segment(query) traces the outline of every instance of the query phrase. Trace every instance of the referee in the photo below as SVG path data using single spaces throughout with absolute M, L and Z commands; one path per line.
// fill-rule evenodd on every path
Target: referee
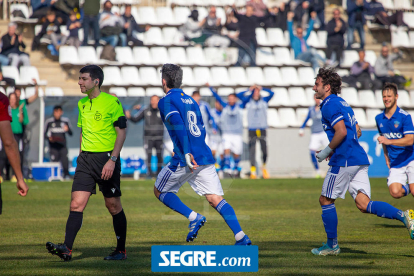
M 65 261 L 72 260 L 72 247 L 77 233 L 82 226 L 83 212 L 91 195 L 96 193 L 96 182 L 104 197 L 106 206 L 113 218 L 113 224 L 118 247 L 103 260 L 121 260 L 126 259 L 125 245 L 127 226 L 126 218 L 121 203 L 120 177 L 121 169 L 119 155 L 126 136 L 126 119 L 120 101 L 115 97 L 100 91 L 104 76 L 101 67 L 94 65 L 88 65 L 81 69 L 78 83 L 82 93 L 88 95 L 78 102 L 79 115 L 77 126 L 81 128 L 81 151 L 77 161 L 77 166 L 72 187 L 72 193 L 69 216 L 67 221 L 65 239 L 63 244 L 46 243 L 46 247 L 49 253 L 56 255 Z

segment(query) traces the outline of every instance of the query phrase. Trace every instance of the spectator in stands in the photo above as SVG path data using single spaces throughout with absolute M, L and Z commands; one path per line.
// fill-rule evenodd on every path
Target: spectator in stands
M 398 59 L 402 58 L 402 52 L 397 48 L 393 48 L 393 54 L 389 55 L 389 49 L 385 44 L 382 48 L 381 53 L 378 57 L 375 64 L 375 72 L 376 78 L 384 84 L 387 82 L 398 84 L 399 88 L 403 88 L 405 83 L 406 83 L 406 79 L 401 75 L 397 75 L 395 71 L 393 66 L 393 62 Z
M 117 14 L 113 14 L 111 11 L 113 5 L 109 0 L 104 3 L 103 12 L 100 14 L 99 25 L 101 37 L 102 40 L 114 47 L 118 46 L 119 39 L 120 41 L 120 46 L 124 47 L 127 46 L 127 36 L 123 31 L 125 23 L 123 17 Z
M 255 9 L 250 5 L 246 5 L 246 11 L 245 15 L 239 14 L 236 9 L 236 5 L 233 5 L 233 11 L 235 16 L 238 20 L 240 30 L 239 39 L 239 53 L 238 60 L 235 66 L 240 66 L 243 64 L 247 63 L 252 66 L 256 66 L 256 50 L 257 46 L 256 33 L 256 28 L 259 27 L 260 22 L 265 22 L 271 14 L 267 13 L 264 17 L 258 17 L 253 15 Z M 245 62 L 246 59 L 249 59 L 249 61 Z
M 7 56 L 0 54 L 0 66 L 1 64 L 0 69 L 1 67 L 2 66 L 7 66 L 9 63 L 9 58 Z
M 179 30 L 183 35 L 185 40 L 190 41 L 192 41 L 198 44 L 201 44 L 205 42 L 206 36 L 202 34 L 202 26 L 201 21 L 200 23 L 198 19 L 199 15 L 198 10 L 192 10 L 185 24 L 179 28 Z
M 298 1 L 298 4 L 294 10 L 295 15 L 293 19 L 297 26 L 302 26 L 300 27 L 305 28 L 308 23 L 309 19 L 309 12 L 310 14 L 309 6 L 309 2 L 307 1 L 300 1 L 302 0 Z
M 67 28 L 69 31 L 69 36 L 67 39 L 67 44 L 73 46 L 74 46 L 77 48 L 79 47 L 81 43 L 79 37 L 79 30 L 81 27 L 80 19 L 79 21 L 76 17 L 76 14 L 73 10 L 70 14 L 70 16 L 67 24 Z
M 324 0 L 310 0 L 309 5 L 309 10 L 310 12 L 314 11 L 317 13 L 317 17 L 319 25 L 319 30 L 324 30 L 325 28 L 325 5 Z
M 339 9 L 334 9 L 333 14 L 333 19 L 329 21 L 326 28 L 328 36 L 327 37 L 327 45 L 328 45 L 326 53 L 327 58 L 332 61 L 332 53 L 335 52 L 337 64 L 340 64 L 344 48 L 344 35 L 347 29 L 347 25 L 344 20 L 340 17 L 340 13 Z
M 38 86 L 36 79 L 32 79 L 33 84 L 35 88 L 35 94 L 25 99 L 21 99 L 21 87 L 16 87 L 14 93 L 16 94 L 19 105 L 23 104 L 25 106 L 22 108 L 26 109 L 26 106 L 32 103 L 39 97 L 39 93 Z M 28 110 L 24 111 L 27 112 L 27 111 Z
M 216 12 L 216 8 L 215 6 L 211 6 L 208 13 L 207 17 L 202 20 L 200 24 L 201 24 L 203 29 L 203 33 L 207 34 L 208 35 L 216 34 L 220 34 L 221 28 L 221 19 L 217 17 Z
M 123 15 L 123 18 L 125 22 L 124 27 L 124 33 L 126 34 L 127 38 L 128 44 L 132 44 L 134 46 L 143 46 L 144 44 L 142 41 L 137 38 L 137 33 L 142 33 L 149 30 L 150 26 L 148 25 L 144 28 L 140 27 L 131 13 L 131 8 L 132 8 L 130 4 L 125 5 L 125 11 Z
M 238 19 L 234 16 L 234 13 L 232 9 L 231 9 L 227 11 L 226 16 L 226 22 L 224 26 L 226 31 L 226 35 L 233 40 L 237 40 L 239 36 L 240 32 L 240 31 L 238 23 Z
M 60 24 L 58 20 L 54 11 L 50 10 L 47 13 L 46 17 L 46 21 L 43 23 L 42 28 L 40 32 L 35 38 L 36 39 L 37 38 L 40 44 L 40 39 L 43 38 L 49 39 L 56 50 L 57 51 L 59 50 L 60 46 L 65 44 L 67 39 L 67 36 L 62 35 L 60 29 Z
M 15 23 L 9 23 L 8 28 L 8 33 L 1 38 L 2 48 L 1 54 L 8 57 L 11 61 L 11 66 L 18 67 L 21 62 L 25 66 L 30 66 L 30 62 L 29 55 L 21 50 L 20 47 L 24 50 L 26 46 L 23 40 L 23 36 L 16 34 L 16 30 L 17 26 Z
M 2 87 L 6 87 L 10 86 L 15 87 L 15 80 L 11 78 L 4 77 L 2 71 L 1 66 L 0 69 L 0 86 Z
M 276 6 L 271 6 L 273 7 L 269 8 L 269 18 L 264 22 L 265 28 L 279 28 L 279 8 Z
M 407 25 L 403 20 L 403 12 L 402 10 L 398 10 L 394 12 L 390 15 L 386 12 L 382 4 L 376 0 L 370 0 L 372 1 L 368 3 L 367 15 L 371 17 L 373 19 L 372 22 L 378 24 L 386 26 L 394 25 L 399 26 L 407 26 Z
M 350 70 L 350 75 L 342 78 L 343 82 L 347 83 L 349 86 L 365 90 L 372 89 L 372 90 L 381 89 L 382 83 L 379 81 L 371 78 L 371 75 L 374 74 L 374 67 L 365 60 L 365 52 L 362 48 L 359 51 L 359 60 L 353 64 Z M 360 86 L 357 85 L 358 81 L 360 84 Z
M 84 30 L 84 39 L 82 45 L 83 46 L 87 46 L 88 44 L 89 31 L 91 26 L 92 26 L 93 33 L 95 42 L 95 48 L 100 45 L 99 44 L 100 33 L 99 24 L 99 16 L 100 4 L 100 0 L 89 0 L 84 2 L 83 7 L 83 21 L 82 25 Z
M 347 49 L 351 49 L 352 45 L 354 42 L 354 31 L 357 30 L 360 40 L 360 48 L 363 49 L 365 44 L 365 38 L 364 25 L 367 23 L 365 18 L 367 9 L 368 9 L 368 4 L 366 0 L 347 0 L 348 26 L 349 24 L 347 37 L 348 41 Z
M 314 21 L 316 17 L 316 12 L 311 12 L 311 19 L 309 22 L 309 26 L 306 33 L 306 36 L 302 35 L 304 31 L 302 27 L 296 27 L 296 36 L 294 35 L 293 30 L 293 21 L 294 13 L 289 11 L 288 16 L 288 27 L 290 39 L 291 46 L 294 51 L 295 59 L 301 60 L 305 62 L 310 62 L 312 66 L 316 73 L 317 67 L 321 67 L 325 64 L 325 59 L 319 55 L 315 49 L 309 47 L 306 41 L 309 37 L 313 29 Z
M 41 19 L 45 17 L 47 12 L 50 8 L 57 0 L 31 0 L 31 5 L 33 12 L 31 16 L 29 17 L 32 18 Z
M 55 11 L 56 16 L 60 24 L 65 25 L 66 25 L 68 20 L 69 20 L 70 12 L 75 11 L 79 11 L 79 0 L 56 0 L 52 5 L 52 10 Z M 87 2 L 91 0 L 89 0 L 88 1 L 84 1 Z
M 259 17 L 263 17 L 266 15 L 267 9 L 266 5 L 263 2 L 263 0 L 250 0 L 246 2 L 246 5 L 252 6 L 254 11 L 253 14 L 254 16 Z
M 63 175 L 65 179 L 69 178 L 69 170 L 68 152 L 66 140 L 66 134 L 72 136 L 72 129 L 69 118 L 62 117 L 63 111 L 61 106 L 55 106 L 53 110 L 53 116 L 45 121 L 45 131 L 44 136 L 49 142 L 50 161 L 55 162 L 61 162 L 63 170 Z

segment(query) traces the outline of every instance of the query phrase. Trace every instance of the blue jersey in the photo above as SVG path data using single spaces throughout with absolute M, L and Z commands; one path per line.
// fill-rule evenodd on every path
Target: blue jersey
M 349 166 L 366 165 L 370 164 L 366 153 L 357 140 L 357 135 L 356 126 L 357 122 L 353 110 L 346 101 L 336 95 L 332 94 L 325 98 L 321 104 L 322 122 L 323 127 L 328 137 L 329 141 L 331 141 L 335 134 L 334 125 L 343 120 L 348 134 L 334 151 L 329 163 L 330 166 L 338 166 L 345 167 Z
M 191 153 L 198 165 L 203 165 L 214 164 L 215 160 L 210 149 L 205 142 L 206 133 L 201 113 L 198 104 L 191 97 L 187 95 L 180 89 L 172 89 L 159 101 L 158 105 L 163 123 L 164 123 L 173 142 L 174 146 L 174 155 L 170 163 L 169 168 L 174 172 L 179 164 L 181 166 L 186 166 L 185 157 L 184 157 L 186 153 Z M 175 116 L 174 120 L 171 119 Z
M 311 133 L 313 134 L 315 133 L 319 133 L 324 131 L 322 124 L 321 118 L 322 118 L 321 110 L 316 110 L 316 107 L 314 106 L 310 106 L 308 110 L 308 114 L 301 128 L 305 128 L 307 123 L 309 119 L 312 119 Z
M 398 107 L 390 119 L 385 116 L 385 111 L 376 116 L 376 122 L 379 134 L 386 137 L 388 139 L 399 139 L 403 138 L 406 134 L 414 134 L 414 128 L 412 120 L 411 115 Z M 390 168 L 399 168 L 405 166 L 409 163 L 414 160 L 414 145 L 404 147 L 391 145 L 385 145 L 388 152 L 388 156 L 390 160 Z

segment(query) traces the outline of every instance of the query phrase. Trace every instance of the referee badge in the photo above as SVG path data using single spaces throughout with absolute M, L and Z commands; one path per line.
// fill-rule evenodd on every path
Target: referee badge
M 94 114 L 94 118 L 96 121 L 100 121 L 102 119 L 102 115 L 98 112 L 100 111 L 96 111 L 95 116 Z

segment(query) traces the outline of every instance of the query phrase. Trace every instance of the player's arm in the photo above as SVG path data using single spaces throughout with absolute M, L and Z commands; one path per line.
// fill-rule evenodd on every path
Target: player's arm
M 414 142 L 414 128 L 411 117 L 409 114 L 403 121 L 403 129 L 402 131 L 404 135 L 402 138 L 398 139 L 388 139 L 384 136 L 380 136 L 378 137 L 378 141 L 380 144 L 398 146 L 404 147 L 407 146 L 412 146 Z
M 390 168 L 390 160 L 389 158 L 387 149 L 385 145 L 383 143 L 382 145 L 384 153 L 385 161 L 388 168 Z
M 36 79 L 32 79 L 33 83 L 34 81 L 35 89 L 35 94 L 30 97 L 27 99 L 27 103 L 30 104 L 36 100 L 39 96 L 38 85 Z
M 82 151 L 82 128 L 80 131 L 80 154 Z
M 217 132 L 217 124 L 215 122 L 214 118 L 211 114 L 210 112 L 210 108 L 207 106 L 205 106 L 205 107 L 207 114 L 209 122 L 211 125 L 213 129 L 213 132 Z
M 214 87 L 209 86 L 211 87 L 209 87 L 213 95 L 217 101 L 219 101 L 223 108 L 227 106 L 227 102 L 226 104 L 222 99 L 213 88 Z
M 72 127 L 70 122 L 69 119 L 66 123 L 67 127 L 67 131 L 68 135 L 72 136 L 73 132 L 72 131 Z
M 362 135 L 362 132 L 360 127 L 358 123 L 356 123 L 357 138 L 359 139 Z
M 242 101 L 243 101 L 248 97 L 246 97 L 243 95 L 247 92 L 252 92 L 252 90 L 248 90 L 244 91 L 241 92 L 237 93 L 236 94 L 237 98 L 238 98 Z
M 269 95 L 265 97 L 263 97 L 263 100 L 266 102 L 268 102 L 273 98 L 274 94 L 274 93 L 271 89 L 267 88 L 263 88 L 261 89 L 269 93 Z
M 130 120 L 135 123 L 137 123 L 143 119 L 144 119 L 145 110 L 147 109 L 142 109 L 142 110 L 133 116 L 131 116 Z
M 12 131 L 11 126 L 9 121 L 0 121 L 0 137 L 10 164 L 14 172 L 17 179 L 17 183 L 16 185 L 19 190 L 18 194 L 22 196 L 26 196 L 29 188 L 25 182 L 22 173 L 20 163 L 20 155 L 18 149 L 17 143 L 15 139 Z
M 242 102 L 240 105 L 241 108 L 245 108 L 247 104 L 251 99 L 253 95 L 254 91 L 254 87 L 253 89 L 248 97 L 243 97 Z
M 304 123 L 302 125 L 299 130 L 299 135 L 302 136 L 304 135 L 304 130 L 303 130 L 306 126 L 307 123 L 310 118 L 310 110 L 309 110 L 306 118 L 305 119 Z
M 319 162 L 321 162 L 326 159 L 331 157 L 335 149 L 339 146 L 346 137 L 347 136 L 347 132 L 345 124 L 343 120 L 340 120 L 333 126 L 335 133 L 330 143 L 326 148 L 319 152 L 318 152 L 316 156 Z

